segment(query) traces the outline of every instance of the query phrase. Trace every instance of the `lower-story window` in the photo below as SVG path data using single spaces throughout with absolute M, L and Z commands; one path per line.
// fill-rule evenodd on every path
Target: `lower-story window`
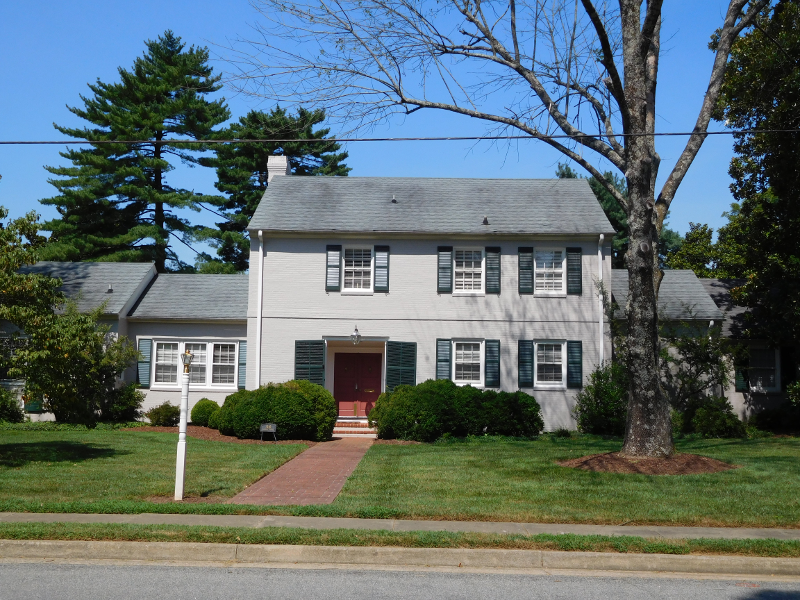
M 535 343 L 535 385 L 543 387 L 554 387 L 558 388 L 565 387 L 566 379 L 565 342 L 557 341 L 541 341 Z
M 453 381 L 456 383 L 478 385 L 482 385 L 483 362 L 482 343 L 478 341 L 454 341 L 453 356 L 454 354 L 454 370 Z
M 231 388 L 237 384 L 238 354 L 237 342 L 155 341 L 153 384 L 158 387 L 177 387 L 181 384 L 179 374 L 182 363 L 180 355 L 187 351 L 192 353 L 193 359 L 189 369 L 189 380 L 191 385 L 198 386 Z

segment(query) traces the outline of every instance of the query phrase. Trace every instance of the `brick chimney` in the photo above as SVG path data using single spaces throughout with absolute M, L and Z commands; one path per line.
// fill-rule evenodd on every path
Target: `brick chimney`
M 269 155 L 267 164 L 268 176 L 268 184 L 276 176 L 290 175 L 291 173 L 288 157 L 280 155 Z

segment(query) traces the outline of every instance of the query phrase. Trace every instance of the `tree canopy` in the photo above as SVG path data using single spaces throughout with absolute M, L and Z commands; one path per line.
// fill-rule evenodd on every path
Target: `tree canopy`
M 346 176 L 351 169 L 342 162 L 349 156 L 346 152 L 339 152 L 341 145 L 334 142 L 321 142 L 329 133 L 329 128 L 313 129 L 326 119 L 323 110 L 310 111 L 300 108 L 295 116 L 277 107 L 268 113 L 261 111 L 252 111 L 217 134 L 221 139 L 254 140 L 275 140 L 298 139 L 304 141 L 294 142 L 234 143 L 216 146 L 214 157 L 201 159 L 202 164 L 216 168 L 218 179 L 214 186 L 228 197 L 220 206 L 224 221 L 217 223 L 218 229 L 206 228 L 199 237 L 209 240 L 217 247 L 217 260 L 207 256 L 199 268 L 204 272 L 241 271 L 248 269 L 250 245 L 245 231 L 267 186 L 268 179 L 267 162 L 270 155 L 287 155 L 293 175 L 309 176 L 322 175 Z
M 44 224 L 44 229 L 52 232 L 51 241 L 42 257 L 52 260 L 154 261 L 158 272 L 188 269 L 174 251 L 174 240 L 188 241 L 197 227 L 176 213 L 176 209 L 198 209 L 198 203 L 222 204 L 223 197 L 202 195 L 171 185 L 168 176 L 176 161 L 191 165 L 199 163 L 198 154 L 208 149 L 208 145 L 165 142 L 168 138 L 206 139 L 213 135 L 215 127 L 230 118 L 224 99 L 209 100 L 208 96 L 220 90 L 219 76 L 213 75 L 207 48 L 188 47 L 170 30 L 146 43 L 146 52 L 135 60 L 131 70 L 119 69 L 120 82 L 89 84 L 92 96 L 82 97 L 83 107 L 68 107 L 71 112 L 90 124 L 81 128 L 54 125 L 61 132 L 71 137 L 93 141 L 137 140 L 134 144 L 122 143 L 99 144 L 60 153 L 73 164 L 67 167 L 45 167 L 56 177 L 48 180 L 60 193 L 41 202 L 56 207 L 61 216 Z

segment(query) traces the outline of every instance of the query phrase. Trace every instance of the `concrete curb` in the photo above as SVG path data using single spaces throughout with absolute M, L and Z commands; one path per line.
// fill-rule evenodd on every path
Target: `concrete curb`
M 638 554 L 540 551 L 534 550 L 411 548 L 381 547 L 345 547 L 158 542 L 0 540 L 0 559 L 67 560 L 170 561 L 214 562 L 247 565 L 269 564 L 274 566 L 306 564 L 323 565 L 363 565 L 391 567 L 453 567 L 501 569 L 642 572 L 666 572 L 694 574 L 780 576 L 800 577 L 800 559 L 724 556 Z

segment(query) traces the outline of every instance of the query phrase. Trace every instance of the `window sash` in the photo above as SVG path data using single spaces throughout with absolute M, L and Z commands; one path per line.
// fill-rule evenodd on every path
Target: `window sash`
M 454 363 L 454 381 L 468 383 L 481 383 L 482 366 L 481 342 L 455 342 Z
M 564 356 L 563 343 L 557 342 L 541 342 L 536 344 L 536 384 L 555 385 L 560 385 L 564 384 Z
M 155 383 L 177 383 L 179 343 L 167 343 L 161 342 L 156 344 L 155 363 Z
M 750 348 L 749 359 L 748 377 L 751 388 L 755 390 L 773 390 L 778 389 L 776 351 L 771 348 Z
M 483 287 L 483 254 L 482 250 L 455 250 L 454 255 L 454 291 L 482 291 Z
M 206 382 L 207 360 L 207 355 L 206 350 L 208 346 L 204 343 L 185 343 L 185 351 L 191 352 L 194 356 L 193 360 L 189 368 L 190 384 L 203 384 Z
M 232 385 L 236 383 L 235 377 L 236 359 L 236 344 L 223 344 L 215 343 L 213 350 L 212 375 L 212 384 L 228 384 Z
M 564 288 L 564 251 L 560 250 L 535 250 L 534 268 L 535 292 L 563 292 Z
M 343 256 L 344 271 L 343 280 L 343 289 L 348 290 L 372 290 L 372 248 L 345 248 Z

